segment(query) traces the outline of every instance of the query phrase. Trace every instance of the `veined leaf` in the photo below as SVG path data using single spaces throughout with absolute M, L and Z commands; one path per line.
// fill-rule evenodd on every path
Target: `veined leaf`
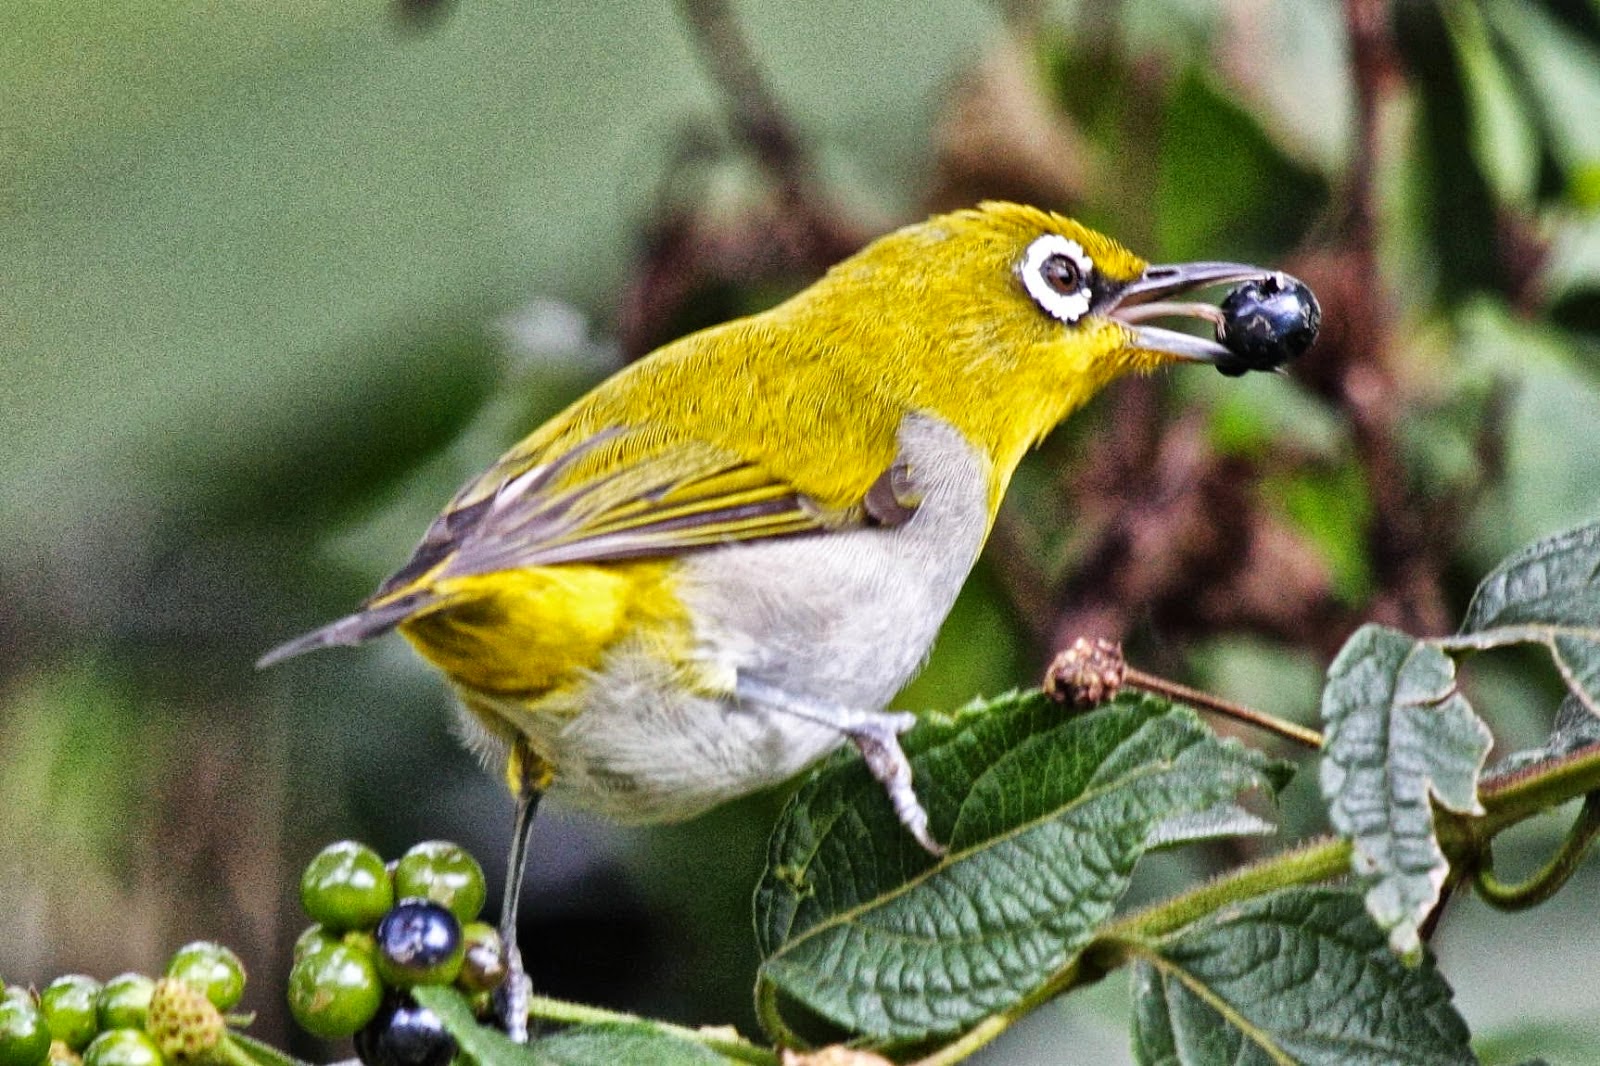
M 1279 787 L 1287 777 L 1282 765 L 1208 731 L 1192 713 L 1154 699 L 1124 697 L 1090 714 L 1075 714 L 1035 694 L 1006 697 L 913 730 L 906 745 L 935 836 L 949 842 L 949 855 L 936 862 L 911 841 L 859 760 L 835 760 L 809 781 L 790 802 L 773 836 L 768 868 L 756 892 L 756 925 L 764 960 L 759 979 L 836 1023 L 879 1042 L 901 1043 L 957 1032 L 989 1014 L 1013 1006 L 1066 967 L 1106 918 L 1125 889 L 1136 860 L 1151 846 L 1246 824 L 1221 806 L 1246 789 Z
M 1347 642 L 1330 668 L 1321 711 L 1327 728 L 1319 781 L 1334 829 L 1354 842 L 1354 870 L 1369 882 L 1366 905 L 1397 951 L 1412 956 L 1420 950 L 1418 927 L 1436 901 L 1449 867 L 1435 837 L 1430 795 L 1452 811 L 1478 813 L 1477 778 L 1492 741 L 1489 731 L 1456 688 L 1454 661 L 1433 644 L 1372 624 L 1357 631 Z
M 1329 889 L 1288 890 L 1221 911 L 1153 943 L 1133 946 L 1134 1050 L 1142 1066 L 1452 1066 L 1476 1063 L 1466 1026 L 1451 1003 L 1452 992 L 1429 959 L 1411 968 L 1389 952 L 1385 937 L 1352 893 Z
M 502 1031 L 479 1024 L 458 992 L 451 988 L 420 986 L 411 991 L 417 1002 L 438 1014 L 465 1056 L 479 1066 L 728 1066 L 730 1060 L 703 1045 L 647 1022 L 620 1023 L 577 1026 L 527 1044 L 514 1043 Z
M 1481 648 L 1517 642 L 1537 642 L 1546 644 L 1571 692 L 1594 714 L 1600 715 L 1600 522 L 1571 530 L 1538 542 L 1508 557 L 1481 582 L 1469 607 L 1460 634 L 1448 642 L 1450 646 Z

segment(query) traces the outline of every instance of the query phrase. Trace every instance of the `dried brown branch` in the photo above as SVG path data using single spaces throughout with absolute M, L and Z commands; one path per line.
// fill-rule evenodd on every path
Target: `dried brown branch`
M 678 189 L 678 196 L 662 196 L 663 211 L 647 225 L 640 267 L 622 298 L 617 332 L 625 355 L 635 357 L 686 331 L 746 310 L 727 302 L 754 288 L 797 288 L 865 243 L 873 235 L 830 201 L 821 186 L 803 137 L 769 88 L 728 0 L 680 0 L 679 8 L 708 75 L 720 93 L 735 142 L 764 172 L 771 188 L 730 212 L 713 210 L 704 194 L 702 163 L 716 152 L 699 141 L 670 168 L 665 187 Z
M 722 94 L 732 130 L 783 189 L 785 200 L 802 201 L 808 197 L 812 170 L 798 133 L 771 92 L 727 0 L 679 0 L 679 8 L 712 81 Z
M 1381 112 L 1385 96 L 1402 82 L 1403 74 L 1392 36 L 1390 22 L 1390 0 L 1345 0 L 1343 14 L 1351 51 L 1353 77 L 1357 100 L 1355 157 L 1351 168 L 1346 229 L 1352 246 L 1364 253 L 1363 266 L 1376 278 L 1377 197 L 1376 177 L 1382 135 Z

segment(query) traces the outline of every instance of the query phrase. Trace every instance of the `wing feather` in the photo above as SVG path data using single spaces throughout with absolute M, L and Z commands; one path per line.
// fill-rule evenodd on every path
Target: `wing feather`
M 667 556 L 732 542 L 883 523 L 866 505 L 828 510 L 760 466 L 703 441 L 662 442 L 654 435 L 612 428 L 593 435 L 559 456 L 508 469 L 503 464 L 464 490 L 429 528 L 410 561 L 383 584 L 370 602 L 379 602 L 446 579 L 525 567 Z M 602 460 L 608 469 L 603 474 L 594 469 Z

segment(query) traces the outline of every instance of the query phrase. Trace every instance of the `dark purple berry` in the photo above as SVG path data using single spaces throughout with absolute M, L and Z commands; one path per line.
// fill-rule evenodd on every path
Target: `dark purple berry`
M 401 988 L 421 984 L 448 984 L 455 980 L 461 969 L 465 948 L 461 924 L 450 910 L 441 904 L 421 899 L 407 899 L 394 906 L 380 921 L 376 930 L 378 972 L 387 984 Z
M 1250 370 L 1275 370 L 1304 353 L 1315 340 L 1320 324 L 1320 309 L 1312 292 L 1304 283 L 1286 274 L 1276 273 L 1241 284 L 1230 291 L 1220 305 L 1223 318 L 1217 329 L 1217 338 L 1236 358 L 1218 363 L 1218 369 L 1227 376 L 1238 376 Z
M 456 1052 L 456 1042 L 433 1011 L 410 1002 L 407 998 L 398 998 L 383 1005 L 369 1024 L 356 1034 L 354 1043 L 357 1056 L 365 1066 L 448 1066 Z

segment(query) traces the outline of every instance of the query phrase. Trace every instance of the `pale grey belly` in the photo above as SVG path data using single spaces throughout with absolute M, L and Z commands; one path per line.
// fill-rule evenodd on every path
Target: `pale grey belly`
M 556 788 L 576 804 L 631 823 L 685 818 L 727 799 L 786 780 L 844 741 L 838 730 L 760 703 L 733 699 L 734 685 L 742 676 L 797 697 L 860 710 L 880 710 L 920 668 L 988 532 L 987 478 L 976 454 L 954 430 L 929 418 L 912 416 L 900 430 L 901 452 L 924 499 L 906 524 L 731 545 L 685 557 L 678 590 L 696 623 L 696 674 L 712 677 L 719 694 L 686 693 L 674 668 L 625 643 L 613 651 L 570 718 L 521 722 L 556 759 Z

